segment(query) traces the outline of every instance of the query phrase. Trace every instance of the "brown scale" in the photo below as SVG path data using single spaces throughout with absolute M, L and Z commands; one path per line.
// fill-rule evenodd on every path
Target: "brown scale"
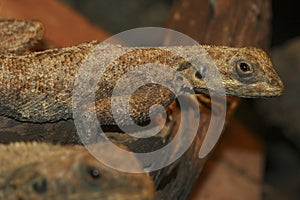
M 1 161 L 0 174 L 0 199 L 11 200 L 21 199 L 24 200 L 50 199 L 70 199 L 74 200 L 91 199 L 119 199 L 144 200 L 155 200 L 154 183 L 147 173 L 123 173 L 115 169 L 106 166 L 92 156 L 84 146 L 62 146 L 43 143 L 27 143 L 21 142 L 7 145 L 0 145 L 0 157 Z M 140 168 L 140 164 L 138 160 L 133 158 L 127 158 L 123 164 L 130 168 Z M 97 148 L 104 148 L 108 150 L 110 147 L 105 144 L 98 144 Z M 113 159 L 118 158 L 118 154 L 112 155 Z M 122 145 L 122 148 L 128 149 Z
M 72 118 L 72 94 L 76 73 L 99 42 L 93 41 L 75 46 L 28 53 L 22 55 L 2 54 L 0 58 L 0 76 L 1 80 L 0 89 L 0 114 L 22 121 L 39 122 L 52 122 Z M 256 98 L 262 97 L 277 96 L 283 92 L 283 84 L 274 69 L 266 53 L 259 49 L 251 47 L 237 48 L 222 46 L 205 45 L 201 47 L 206 50 L 220 73 L 225 90 L 226 95 L 233 96 Z M 200 47 L 191 46 L 160 48 L 131 48 L 108 45 L 100 54 L 106 55 L 113 54 L 121 48 L 126 53 L 115 60 L 107 69 L 99 83 L 96 95 L 96 106 L 97 116 L 106 124 L 114 123 L 109 110 L 112 90 L 120 77 L 126 72 L 142 64 L 149 63 L 160 63 L 176 70 L 189 81 L 197 93 L 207 93 L 208 88 L 204 79 L 197 71 L 197 66 L 189 65 L 189 58 L 173 55 L 173 50 L 181 53 L 190 52 Z M 131 116 L 135 122 L 142 122 L 148 119 L 148 109 L 151 105 L 159 103 L 166 107 L 175 99 L 168 89 L 153 84 L 152 86 L 146 86 L 139 88 L 131 98 L 132 112 Z M 16 26 L 19 21 L 10 21 L 11 26 Z M 38 37 L 44 30 L 36 26 L 42 32 L 34 31 Z M 31 38 L 31 33 L 25 33 L 22 37 Z M 0 46 L 5 47 L 5 36 Z M 24 46 L 29 46 L 33 44 L 24 42 Z M 172 84 L 177 84 L 177 80 L 173 80 Z M 15 52 L 14 48 L 6 51 Z M 194 55 L 200 59 L 202 55 Z M 205 65 L 201 67 L 210 68 Z M 126 97 L 116 97 L 121 99 Z M 4 25 L 0 23 L 0 27 Z

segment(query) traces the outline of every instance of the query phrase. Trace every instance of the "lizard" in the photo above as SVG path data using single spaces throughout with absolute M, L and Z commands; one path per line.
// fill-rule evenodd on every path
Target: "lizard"
M 102 49 L 97 52 L 97 56 L 109 56 L 121 51 L 125 53 L 108 65 L 103 76 L 99 81 L 95 96 L 95 110 L 98 118 L 103 125 L 110 125 L 115 123 L 112 115 L 110 106 L 112 90 L 119 78 L 127 72 L 144 63 L 158 63 L 169 67 L 178 72 L 191 83 L 193 90 L 197 93 L 208 93 L 208 88 L 204 79 L 205 71 L 209 70 L 208 66 L 200 66 L 202 74 L 197 67 L 192 65 L 187 59 L 172 53 L 174 50 L 183 52 L 196 50 L 202 47 L 211 58 L 220 73 L 226 94 L 240 97 L 255 98 L 275 96 L 281 95 L 284 87 L 269 58 L 263 50 L 252 47 L 237 48 L 233 47 L 211 45 L 170 47 L 127 47 L 111 44 L 104 44 Z M 51 49 L 39 52 L 32 52 L 24 54 L 1 54 L 0 61 L 0 115 L 7 116 L 18 120 L 41 123 L 46 122 L 54 122 L 59 120 L 72 118 L 72 93 L 76 76 L 80 67 L 87 61 L 89 56 L 101 42 L 97 41 L 92 41 L 69 47 Z M 143 122 L 148 120 L 148 111 L 152 104 L 160 104 L 166 108 L 175 98 L 171 91 L 158 85 L 144 86 L 138 92 L 133 94 L 130 102 L 132 106 L 131 118 L 136 122 Z M 122 96 L 117 96 L 114 100 L 122 99 Z M 172 80 L 175 84 L 179 80 Z M 204 55 L 195 55 L 200 58 Z
M 13 200 L 63 199 L 76 200 L 88 199 L 90 200 L 97 199 L 113 200 L 111 199 L 130 200 L 151 200 L 155 198 L 154 184 L 149 175 L 145 173 L 134 174 L 122 172 L 108 167 L 104 165 L 93 157 L 83 146 L 77 145 L 62 146 L 45 143 L 29 142 L 18 142 L 7 145 L 0 145 L 0 158 L 1 162 L 0 171 L 0 199 Z M 122 163 L 131 167 L 134 165 L 140 166 L 139 161 L 132 159 L 128 159 L 128 163 Z M 104 143 L 95 148 L 107 148 Z M 112 159 L 117 155 L 111 154 Z
M 26 20 L 18 20 L 10 19 L 8 20 L 0 20 L 0 53 L 2 54 L 9 53 L 13 53 L 20 54 L 29 48 L 35 45 L 38 41 L 42 39 L 44 34 L 44 28 L 43 24 L 38 21 Z

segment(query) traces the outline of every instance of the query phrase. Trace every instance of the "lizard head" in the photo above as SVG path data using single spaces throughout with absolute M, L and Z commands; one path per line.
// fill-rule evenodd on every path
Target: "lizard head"
M 27 200 L 50 199 L 61 199 L 78 200 L 87 199 L 91 200 L 102 199 L 121 199 L 144 200 L 153 200 L 155 195 L 154 188 L 154 183 L 148 174 L 137 174 L 121 172 L 115 169 L 109 168 L 93 157 L 84 147 L 78 146 L 63 147 L 53 146 L 37 154 L 37 161 L 18 167 L 8 172 L 0 178 L 4 181 L 0 183 L 0 199 L 18 199 Z M 128 163 L 132 165 L 139 164 L 137 159 L 129 159 Z M 99 148 L 105 148 L 101 144 Z
M 216 66 L 221 78 L 219 85 L 222 83 L 225 89 L 226 94 L 229 95 L 244 97 L 248 98 L 267 97 L 278 96 L 282 94 L 284 87 L 282 82 L 279 76 L 275 70 L 267 54 L 262 50 L 254 47 L 234 48 L 222 46 L 202 46 L 207 51 L 210 58 L 209 60 Z M 191 66 L 184 68 L 181 73 L 189 80 L 194 87 L 195 93 L 207 93 L 207 82 L 214 82 L 215 76 L 211 69 L 211 64 L 208 64 L 206 60 L 201 66 Z M 211 87 L 210 92 L 217 91 L 218 87 L 217 83 Z

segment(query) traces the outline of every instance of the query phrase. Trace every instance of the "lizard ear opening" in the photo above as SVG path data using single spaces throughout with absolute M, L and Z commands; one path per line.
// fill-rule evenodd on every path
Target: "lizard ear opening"
M 195 75 L 196 78 L 201 80 L 202 79 L 206 77 L 208 73 L 207 66 L 203 65 L 199 66 L 201 67 L 197 67 L 199 68 L 194 70 L 196 70 Z
M 203 77 L 199 71 L 196 71 L 195 76 L 197 79 L 202 79 Z

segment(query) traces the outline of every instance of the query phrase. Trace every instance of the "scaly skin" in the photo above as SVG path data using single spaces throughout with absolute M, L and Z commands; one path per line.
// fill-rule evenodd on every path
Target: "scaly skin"
M 234 48 L 223 46 L 199 46 L 140 48 L 123 47 L 110 44 L 102 44 L 102 48 L 98 49 L 100 42 L 94 41 L 74 46 L 57 49 L 52 49 L 40 52 L 29 53 L 24 55 L 0 55 L 0 115 L 8 116 L 21 121 L 40 122 L 52 122 L 72 118 L 72 97 L 75 80 L 81 67 L 91 63 L 96 65 L 90 67 L 106 68 L 102 77 L 99 81 L 96 93 L 95 110 L 98 118 L 102 124 L 107 125 L 115 124 L 111 111 L 110 101 L 124 100 L 127 96 L 117 96 L 112 99 L 111 95 L 117 81 L 127 72 L 145 63 L 161 64 L 179 72 L 191 85 L 196 93 L 208 93 L 208 87 L 205 81 L 216 79 L 211 73 L 212 69 L 210 65 L 214 63 L 220 73 L 226 94 L 242 97 L 251 97 L 256 98 L 260 97 L 279 96 L 283 91 L 283 84 L 274 69 L 266 53 L 259 49 L 250 47 L 240 48 Z M 166 108 L 175 98 L 171 91 L 158 85 L 153 84 L 139 88 L 131 97 L 130 104 L 130 117 L 136 122 L 144 122 L 149 119 L 148 115 L 149 109 L 153 104 L 160 104 Z M 163 69 L 156 76 L 163 80 L 173 84 L 179 93 L 188 88 L 177 87 L 182 80 L 171 74 L 166 74 Z M 108 64 L 98 61 L 97 58 L 113 58 L 114 55 L 118 55 L 113 62 Z M 121 118 L 126 117 L 124 108 L 120 107 L 117 114 Z M 218 94 L 220 84 L 216 84 L 210 89 Z M 135 76 L 130 87 L 142 78 Z M 207 63 L 206 57 L 207 52 L 213 62 Z M 195 66 L 191 64 L 196 59 L 201 66 Z M 81 93 L 89 92 L 90 88 L 83 88 Z M 97 74 L 94 70 L 85 76 Z M 179 56 L 189 52 L 187 57 Z M 84 82 L 91 81 L 88 79 L 82 80 L 78 80 Z M 81 102 L 86 105 L 92 102 Z M 126 124 L 125 120 L 120 122 Z M 91 110 L 94 108 L 91 103 Z M 202 76 L 199 76 L 199 70 Z
M 147 174 L 139 174 L 125 173 L 109 168 L 98 161 L 82 146 L 60 146 L 43 143 L 15 143 L 8 145 L 0 145 L 0 158 L 1 162 L 0 171 L 0 199 L 13 200 L 21 199 L 24 200 L 39 200 L 44 199 L 67 200 L 82 200 L 84 199 L 93 200 L 153 200 L 155 195 L 153 182 Z M 128 160 L 127 166 L 139 165 L 138 160 Z M 96 148 L 109 148 L 103 144 Z
M 41 40 L 44 34 L 44 27 L 42 23 L 38 21 L 34 21 L 12 20 L 0 20 L 0 53 L 21 53 L 36 44 L 38 40 Z

